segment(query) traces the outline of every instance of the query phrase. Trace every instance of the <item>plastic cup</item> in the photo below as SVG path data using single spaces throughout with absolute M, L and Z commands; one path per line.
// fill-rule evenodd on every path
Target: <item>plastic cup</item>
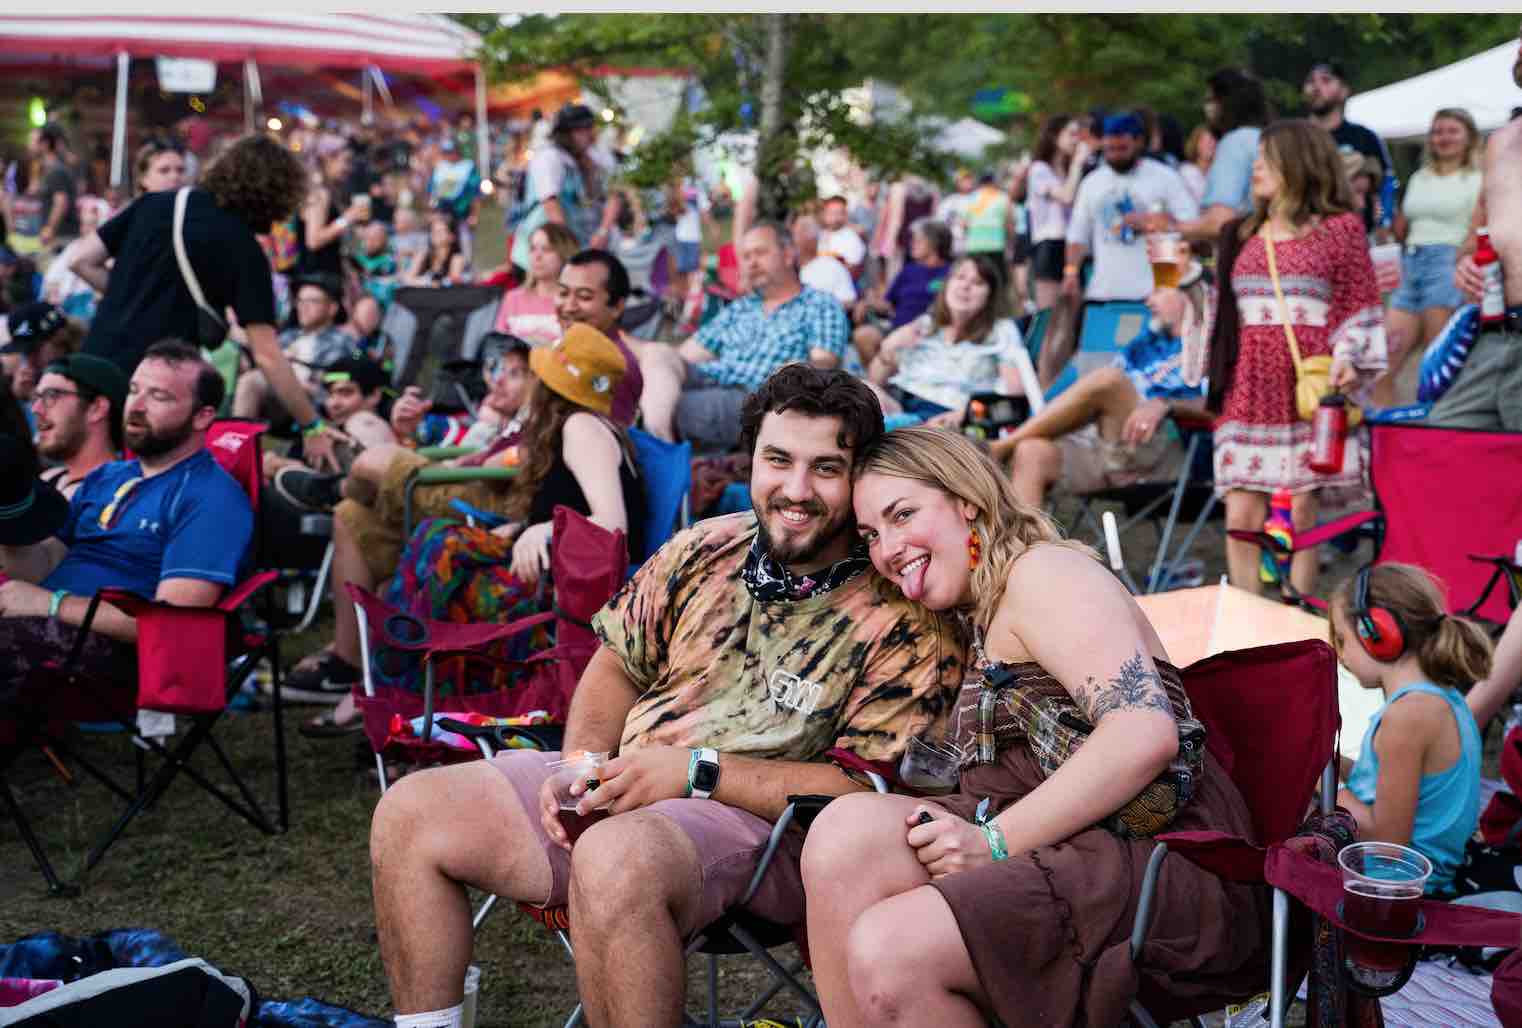
M 605 810 L 594 810 L 582 815 L 575 809 L 585 795 L 600 784 L 599 769 L 607 759 L 607 753 L 594 752 L 552 762 L 548 765 L 552 773 L 551 779 L 559 805 L 561 822 L 573 846 L 585 830 L 598 821 L 605 819 L 610 814 Z M 579 781 L 585 786 L 579 793 L 573 793 L 572 788 Z
M 479 966 L 473 964 L 468 967 L 464 981 L 464 993 L 462 1003 L 461 1028 L 475 1028 L 477 1012 L 477 1002 L 481 972 Z
M 1397 243 L 1389 243 L 1370 247 L 1370 256 L 1374 269 L 1378 286 L 1381 292 L 1390 292 L 1399 287 L 1402 275 L 1402 246 Z
M 928 794 L 942 794 L 952 792 L 957 785 L 961 755 L 956 748 L 945 743 L 927 741 L 917 737 L 911 737 L 901 760 L 899 772 L 902 783 L 915 791 Z
M 1393 843 L 1371 842 L 1354 844 L 1343 849 L 1338 858 L 1343 878 L 1343 920 L 1350 929 L 1390 939 L 1408 938 L 1416 933 L 1420 914 L 1420 902 L 1433 869 L 1430 860 L 1412 848 Z M 1399 986 L 1412 955 L 1413 947 L 1398 943 L 1373 941 L 1349 932 L 1345 934 L 1345 965 L 1352 982 L 1373 993 Z

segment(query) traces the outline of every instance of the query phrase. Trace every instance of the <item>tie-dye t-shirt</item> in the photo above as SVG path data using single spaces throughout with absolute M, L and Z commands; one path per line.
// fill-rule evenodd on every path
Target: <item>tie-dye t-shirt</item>
M 954 624 L 902 599 L 884 600 L 874 590 L 870 570 L 831 591 L 800 601 L 761 603 L 753 599 L 739 574 L 756 530 L 755 514 L 748 512 L 705 520 L 671 539 L 593 619 L 601 641 L 620 658 L 639 695 L 625 722 L 620 748 L 628 750 L 644 745 L 709 746 L 726 753 L 806 762 L 836 746 L 867 760 L 896 764 L 909 738 L 942 721 L 960 687 L 964 651 Z

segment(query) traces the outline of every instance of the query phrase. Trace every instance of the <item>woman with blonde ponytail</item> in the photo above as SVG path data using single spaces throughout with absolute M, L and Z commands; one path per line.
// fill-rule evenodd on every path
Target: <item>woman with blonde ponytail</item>
M 1434 865 L 1426 891 L 1438 895 L 1452 891 L 1454 872 L 1465 856 L 1465 843 L 1477 826 L 1480 808 L 1479 783 L 1483 741 L 1462 693 L 1491 672 L 1492 646 L 1487 634 L 1474 622 L 1447 614 L 1441 585 L 1423 569 L 1412 565 L 1391 563 L 1365 569 L 1338 588 L 1331 600 L 1331 641 L 1343 664 L 1365 688 L 1382 690 L 1387 701 L 1368 723 L 1357 762 L 1343 761 L 1343 782 L 1336 801 L 1354 815 L 1362 841 L 1386 841 L 1407 845 L 1423 853 Z
M 802 861 L 815 980 L 830 1028 L 880 1023 L 984 1025 L 992 1015 L 1007 1026 L 1121 1022 L 1138 985 L 1129 954 L 1129 931 L 1155 833 L 1167 829 L 1255 834 L 1247 806 L 1205 747 L 1204 734 L 1158 636 L 1132 597 L 1089 548 L 1065 541 L 1042 511 L 1019 503 L 1006 474 L 975 444 L 960 434 L 920 426 L 891 432 L 857 460 L 852 494 L 858 530 L 884 586 L 934 611 L 955 611 L 971 639 L 969 670 L 944 742 L 961 756 L 956 788 L 934 801 L 862 792 L 832 801 L 811 827 Z M 1230 885 L 1183 860 L 1161 877 L 1158 909 L 1144 963 L 1150 982 L 1178 996 L 1249 988 L 1263 971 L 1266 906 L 1261 891 Z

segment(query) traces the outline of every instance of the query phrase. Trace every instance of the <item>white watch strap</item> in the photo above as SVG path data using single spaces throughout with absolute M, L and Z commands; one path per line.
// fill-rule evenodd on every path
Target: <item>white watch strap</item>
M 718 753 L 715 748 L 705 747 L 698 750 L 698 764 L 706 763 L 711 764 L 716 768 L 718 767 Z M 694 783 L 691 794 L 693 798 L 705 799 L 711 798 L 712 790 L 704 790 L 697 788 Z

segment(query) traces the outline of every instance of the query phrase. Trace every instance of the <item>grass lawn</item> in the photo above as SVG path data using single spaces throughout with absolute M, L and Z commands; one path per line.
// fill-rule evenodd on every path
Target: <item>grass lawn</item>
M 390 1006 L 374 931 L 367 847 L 370 816 L 379 794 L 360 737 L 313 741 L 299 735 L 295 726 L 317 708 L 289 707 L 286 722 L 292 812 L 289 832 L 264 836 L 185 779 L 176 782 L 156 808 L 139 817 L 86 879 L 78 899 L 52 899 L 10 821 L 0 817 L 0 943 L 48 929 L 79 937 L 116 928 L 150 928 L 170 935 L 187 953 L 249 978 L 266 998 L 292 999 L 307 995 L 376 1016 L 386 1016 Z M 577 1000 L 574 976 L 558 941 L 518 911 L 502 905 L 480 930 L 475 960 L 483 969 L 477 1021 L 482 1026 L 561 1026 Z M 124 805 L 88 778 L 67 787 L 39 753 L 25 755 L 9 777 L 62 877 L 76 880 L 86 852 Z M 225 716 L 218 733 L 236 766 L 251 769 L 256 796 L 274 805 L 273 717 L 266 711 Z M 723 958 L 720 982 L 729 1010 L 740 1009 L 763 979 L 738 958 Z M 82 737 L 82 751 L 131 778 L 132 751 L 123 735 Z M 203 750 L 191 764 L 220 782 L 213 755 Z M 316 632 L 287 646 L 286 663 L 314 644 Z M 779 996 L 768 1013 L 776 1018 L 798 1013 L 788 999 Z M 703 996 L 702 964 L 693 962 L 690 996 Z

